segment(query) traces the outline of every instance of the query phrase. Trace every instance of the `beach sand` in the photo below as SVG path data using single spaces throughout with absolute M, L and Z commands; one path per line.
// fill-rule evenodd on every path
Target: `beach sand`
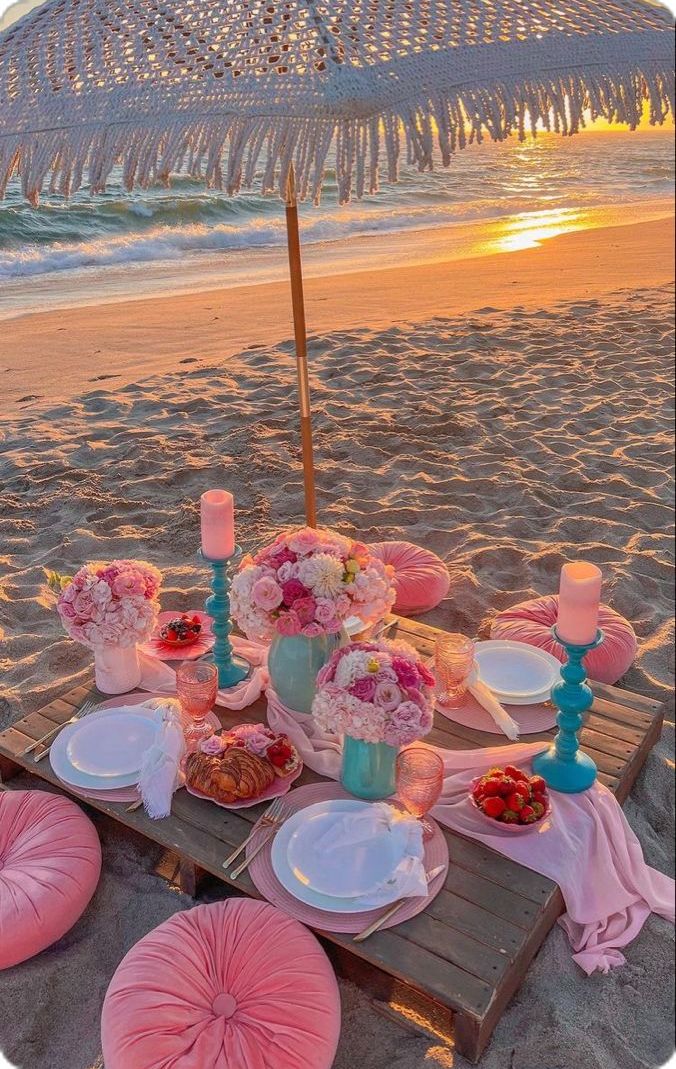
M 604 568 L 606 601 L 633 621 L 641 643 L 625 685 L 668 702 L 667 725 L 624 808 L 650 863 L 666 873 L 673 870 L 672 517 L 670 503 L 672 304 L 669 226 L 651 224 L 556 238 L 537 249 L 458 264 L 384 271 L 368 280 L 359 273 L 309 282 L 310 351 L 321 522 L 370 540 L 402 537 L 430 547 L 446 560 L 452 579 L 449 598 L 426 619 L 451 629 L 483 633 L 492 614 L 527 597 L 554 590 L 562 561 L 583 556 Z M 51 607 L 42 568 L 72 571 L 87 559 L 143 555 L 165 570 L 164 608 L 198 608 L 205 594 L 205 574 L 196 565 L 199 494 L 210 485 L 236 487 L 241 541 L 251 547 L 303 514 L 287 288 L 275 284 L 252 291 L 235 290 L 24 316 L 3 324 L 6 365 L 0 450 L 1 495 L 0 626 L 2 684 L 1 727 L 88 677 L 88 654 L 64 638 Z M 154 873 L 160 855 L 145 843 L 96 816 L 105 861 L 99 889 L 80 923 L 57 946 L 0 976 L 0 1049 L 21 1069 L 100 1069 L 99 1011 L 107 985 L 122 955 L 153 926 L 192 903 Z M 665 1063 L 672 1051 L 673 928 L 652 916 L 628 951 L 624 968 L 587 979 L 573 963 L 564 933 L 556 927 L 540 951 L 481 1063 L 485 1069 L 633 1069 Z M 418 1035 L 390 1021 L 352 984 L 342 981 L 343 1029 L 336 1069 L 467 1069 L 445 1037 Z M 210 882 L 201 897 L 217 898 L 220 887 Z

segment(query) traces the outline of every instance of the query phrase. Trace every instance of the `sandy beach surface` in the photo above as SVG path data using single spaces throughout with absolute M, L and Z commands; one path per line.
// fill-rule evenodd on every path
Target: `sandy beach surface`
M 623 683 L 667 702 L 667 725 L 624 808 L 651 865 L 673 872 L 673 673 L 671 464 L 673 308 L 670 222 L 660 221 L 557 236 L 538 248 L 453 263 L 442 262 L 309 279 L 308 312 L 321 522 L 366 539 L 404 538 L 432 548 L 448 563 L 451 593 L 428 621 L 469 633 L 484 632 L 493 613 L 527 597 L 554 590 L 562 561 L 581 556 L 604 568 L 606 601 L 632 621 L 641 642 L 638 659 Z M 265 285 L 23 315 L 3 322 L 0 529 L 0 728 L 87 678 L 88 654 L 65 639 L 52 609 L 43 568 L 72 571 L 87 559 L 143 555 L 165 571 L 164 608 L 198 608 L 205 595 L 205 573 L 196 566 L 199 494 L 210 485 L 236 487 L 241 541 L 251 547 L 303 515 L 287 288 L 274 281 Z M 156 924 L 192 903 L 156 874 L 159 852 L 95 815 L 105 854 L 100 887 L 80 923 L 56 946 L 0 976 L 0 1051 L 20 1069 L 101 1069 L 99 1020 L 105 990 L 123 954 Z M 673 928 L 652 916 L 628 951 L 624 968 L 586 979 L 573 962 L 563 931 L 553 929 L 500 1023 L 481 1065 L 486 1069 L 638 1069 L 665 1063 L 673 1051 Z M 355 985 L 342 981 L 343 1027 L 336 1069 L 467 1069 L 447 1036 L 415 1033 L 385 1017 Z M 224 892 L 215 882 L 205 885 L 203 901 Z

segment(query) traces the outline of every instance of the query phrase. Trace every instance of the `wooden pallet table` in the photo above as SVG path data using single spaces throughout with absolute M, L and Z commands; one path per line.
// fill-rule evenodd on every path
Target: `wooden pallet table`
M 530 963 L 564 906 L 559 889 L 549 880 L 456 833 L 445 831 L 451 860 L 446 886 L 423 913 L 390 930 L 379 932 L 362 944 L 354 944 L 349 936 L 319 931 L 340 970 L 381 997 L 399 1002 L 409 997 L 446 1032 L 452 1032 L 457 1051 L 472 1061 L 478 1061 L 504 1009 L 520 985 Z M 180 791 L 174 797 L 171 818 L 151 822 L 142 809 L 129 813 L 124 804 L 90 800 L 86 804 L 173 852 L 180 860 L 180 883 L 184 891 L 193 895 L 202 872 L 229 883 L 221 861 L 242 841 L 263 807 L 229 811 Z M 623 803 L 662 727 L 661 703 L 614 687 L 594 684 L 595 701 L 580 740 L 598 765 L 600 778 Z M 0 733 L 0 774 L 6 781 L 23 769 L 65 790 L 55 777 L 47 759 L 37 764 L 20 752 L 54 725 L 66 722 L 88 697 L 100 697 L 93 687 L 81 686 Z M 437 714 L 429 742 L 451 749 L 468 749 L 505 743 L 494 735 L 457 725 Z M 436 630 L 424 625 L 401 619 L 397 633 L 425 653 L 432 653 Z M 224 725 L 264 720 L 267 705 L 260 700 L 242 712 L 218 711 Z M 247 873 L 232 886 L 244 894 L 259 896 Z M 321 778 L 306 768 L 298 783 L 316 782 Z M 528 739 L 550 739 L 555 730 Z

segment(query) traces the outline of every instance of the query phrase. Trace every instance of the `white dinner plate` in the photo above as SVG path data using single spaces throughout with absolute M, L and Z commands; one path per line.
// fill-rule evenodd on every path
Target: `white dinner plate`
M 124 776 L 139 772 L 143 755 L 152 744 L 156 733 L 156 725 L 146 717 L 135 711 L 119 711 L 104 718 L 87 717 L 77 725 L 66 746 L 66 753 L 73 768 L 88 775 L 104 778 Z
M 504 640 L 487 640 L 476 644 L 475 657 L 480 679 L 492 690 L 498 699 L 508 701 L 514 704 L 529 704 L 536 701 L 543 701 L 559 678 L 561 665 L 555 657 L 545 651 L 523 643 Z
M 287 860 L 295 876 L 305 885 L 321 894 L 343 898 L 354 898 L 373 893 L 392 873 L 401 859 L 404 845 L 401 836 L 394 836 L 385 824 L 380 834 L 361 845 L 335 846 L 329 851 L 320 851 L 316 846 L 324 836 L 329 840 L 336 825 L 345 820 L 346 811 L 335 811 L 329 801 L 305 808 L 305 818 L 293 831 L 288 841 Z M 369 804 L 357 801 L 352 804 L 355 815 L 368 808 Z
M 295 831 L 302 825 L 309 811 L 317 808 L 313 806 L 296 812 L 282 826 L 273 840 L 271 852 L 271 863 L 276 876 L 282 886 L 299 901 L 324 911 L 338 913 L 361 913 L 373 910 L 374 906 L 354 897 L 338 897 L 317 892 L 302 882 L 291 868 L 287 855 L 290 840 Z M 346 814 L 362 807 L 364 803 L 349 799 L 338 799 L 316 804 L 320 807 L 330 807 L 336 814 Z M 383 897 L 382 906 L 397 899 L 397 892 L 393 889 L 391 898 Z
M 81 789 L 88 789 L 102 790 L 133 786 L 138 782 L 139 770 L 126 775 L 101 777 L 89 774 L 74 767 L 69 759 L 67 750 L 74 733 L 86 723 L 98 721 L 113 717 L 121 712 L 130 712 L 149 720 L 156 732 L 158 724 L 154 710 L 148 709 L 142 713 L 138 705 L 121 708 L 103 709 L 88 715 L 83 721 L 66 726 L 57 736 L 51 748 L 49 758 L 53 770 L 58 778 L 71 785 Z

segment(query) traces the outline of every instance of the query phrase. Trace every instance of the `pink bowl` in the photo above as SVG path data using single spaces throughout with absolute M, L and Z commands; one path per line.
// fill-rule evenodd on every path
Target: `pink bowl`
M 552 810 L 551 797 L 549 793 L 545 813 L 536 821 L 530 824 L 511 824 L 505 823 L 487 815 L 476 802 L 471 792 L 483 777 L 477 777 L 472 781 L 471 786 L 470 793 L 468 797 L 471 805 L 484 821 L 489 823 L 493 828 L 498 827 L 512 833 L 527 832 L 539 827 L 551 816 Z

